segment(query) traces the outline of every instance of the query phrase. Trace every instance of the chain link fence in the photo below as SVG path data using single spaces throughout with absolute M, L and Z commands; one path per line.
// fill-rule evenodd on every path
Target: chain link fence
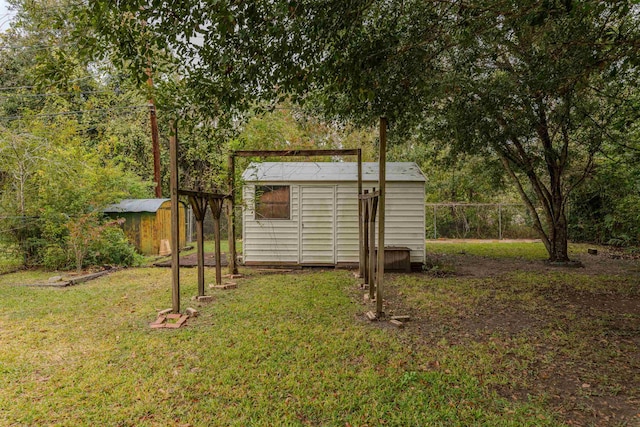
M 425 228 L 426 238 L 431 239 L 445 238 L 458 239 L 534 239 L 539 237 L 534 230 L 532 226 L 533 221 L 525 206 L 520 204 L 486 203 L 427 203 Z
M 191 207 L 188 205 L 186 217 L 186 227 L 187 231 L 186 235 L 187 243 L 195 242 L 197 238 L 196 231 L 196 220 Z M 207 210 L 203 226 L 203 228 L 205 241 L 214 240 L 214 232 L 213 217 L 209 208 Z M 220 219 L 221 239 L 224 240 L 228 239 L 228 220 L 225 207 L 221 215 Z M 236 206 L 236 238 L 242 238 L 242 206 Z

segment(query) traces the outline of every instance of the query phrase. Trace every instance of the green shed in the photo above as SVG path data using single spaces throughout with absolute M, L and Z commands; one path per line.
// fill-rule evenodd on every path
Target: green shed
M 108 206 L 103 212 L 111 218 L 124 218 L 123 229 L 128 238 L 143 255 L 159 255 L 162 240 L 171 241 L 171 199 L 124 199 L 120 203 Z M 185 247 L 186 226 L 185 217 L 186 207 L 184 203 L 179 202 L 180 247 Z

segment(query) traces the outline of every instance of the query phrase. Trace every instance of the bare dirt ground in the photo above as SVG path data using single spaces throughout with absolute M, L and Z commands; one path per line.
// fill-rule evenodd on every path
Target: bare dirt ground
M 497 345 L 518 347 L 518 343 L 526 342 L 535 349 L 533 355 L 522 358 L 515 349 L 508 364 L 503 359 L 496 369 L 511 379 L 511 384 L 493 387 L 499 395 L 515 401 L 542 400 L 568 425 L 587 426 L 640 426 L 640 260 L 626 259 L 618 253 L 604 251 L 595 256 L 586 254 L 574 256 L 584 265 L 579 268 L 554 267 L 539 261 L 512 259 L 493 259 L 465 254 L 441 255 L 437 261 L 449 267 L 442 273 L 415 273 L 429 280 L 460 279 L 462 293 L 467 292 L 465 286 L 490 287 L 493 293 L 483 294 L 470 304 L 453 301 L 455 316 L 411 304 L 403 290 L 399 276 L 390 275 L 385 293 L 385 311 L 412 315 L 405 329 L 409 340 L 432 347 L 445 340 L 452 346 Z M 510 286 L 511 274 L 530 274 L 530 284 Z M 455 288 L 439 288 L 439 292 L 457 292 Z
M 193 254 L 181 256 L 180 259 L 180 267 L 196 267 L 198 263 L 197 258 L 197 253 L 193 253 Z M 216 265 L 215 260 L 215 253 L 204 253 L 204 267 L 213 267 Z M 171 267 L 171 259 L 166 259 L 152 264 L 157 267 Z M 221 256 L 221 266 L 227 266 L 226 254 L 222 253 Z
M 436 257 L 438 261 L 453 267 L 456 275 L 474 277 L 491 277 L 515 271 L 550 272 L 558 271 L 560 267 L 549 265 L 539 261 L 531 261 L 512 258 L 495 259 L 463 254 L 458 255 L 440 255 Z M 640 262 L 635 259 L 626 259 L 617 252 L 602 252 L 595 256 L 587 254 L 572 255 L 572 259 L 582 262 L 582 267 L 576 267 L 576 273 L 592 275 L 627 275 L 640 277 Z M 567 270 L 571 270 L 571 266 Z

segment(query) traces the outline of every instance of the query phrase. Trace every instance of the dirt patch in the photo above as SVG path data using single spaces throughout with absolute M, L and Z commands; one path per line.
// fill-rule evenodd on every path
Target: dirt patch
M 195 267 L 198 265 L 197 256 L 197 252 L 192 254 L 180 257 L 180 267 Z M 209 267 L 213 267 L 216 265 L 215 260 L 215 253 L 204 253 L 204 266 Z M 152 264 L 157 267 L 171 267 L 171 259 L 167 260 L 161 261 Z M 226 254 L 222 253 L 221 256 L 221 266 L 228 266 Z
M 504 258 L 497 259 L 465 254 L 452 255 L 448 254 L 430 255 L 431 263 L 448 266 L 456 275 L 478 277 L 489 277 L 498 276 L 515 271 L 551 272 L 567 270 L 567 268 L 550 265 L 544 261 L 538 260 L 528 260 Z M 604 252 L 597 255 L 580 254 L 573 257 L 576 261 L 581 261 L 582 267 L 578 267 L 579 273 L 591 275 L 628 275 L 640 277 L 640 263 L 633 259 L 611 258 L 609 253 Z
M 510 385 L 490 385 L 501 397 L 516 401 L 531 399 L 543 400 L 566 424 L 584 426 L 640 426 L 640 261 L 631 259 L 614 259 L 604 253 L 596 256 L 585 254 L 577 257 L 585 267 L 564 269 L 547 265 L 542 262 L 513 259 L 492 259 L 469 255 L 440 255 L 438 260 L 449 274 L 442 275 L 440 271 L 410 276 L 419 283 L 421 276 L 430 283 L 428 291 L 416 285 L 410 290 L 401 287 L 402 275 L 389 275 L 385 292 L 385 311 L 391 314 L 410 314 L 411 322 L 407 323 L 403 336 L 412 343 L 433 348 L 444 341 L 463 350 L 468 347 L 497 345 L 512 349 L 505 352 L 492 368 L 510 379 Z M 454 295 L 447 310 L 417 303 L 411 292 L 423 293 L 421 301 L 431 302 L 424 294 L 432 291 L 437 298 L 449 293 Z M 512 273 L 530 273 L 532 278 L 513 287 Z M 456 289 L 456 282 L 450 278 L 460 277 L 460 288 Z M 529 352 L 517 351 L 524 346 L 530 348 Z

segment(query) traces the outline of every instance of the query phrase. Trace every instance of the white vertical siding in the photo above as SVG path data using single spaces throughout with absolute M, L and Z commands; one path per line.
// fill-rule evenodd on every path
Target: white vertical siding
M 337 262 L 359 262 L 359 245 L 357 187 L 357 183 L 345 183 L 338 185 L 337 189 L 336 224 L 336 254 Z
M 243 189 L 243 260 L 253 262 L 272 262 L 279 263 L 284 262 L 296 264 L 299 262 L 299 212 L 298 208 L 299 190 L 299 185 L 290 185 L 290 201 L 291 215 L 289 220 L 278 219 L 270 220 L 255 220 L 254 203 L 255 185 L 245 185 Z M 281 182 L 276 185 L 283 185 Z
M 386 199 L 385 232 L 385 246 L 402 246 L 411 248 L 411 262 L 422 263 L 425 259 L 425 237 L 424 184 L 420 182 L 397 183 L 387 183 Z M 339 185 L 337 189 L 337 262 L 359 262 L 358 238 L 358 228 L 357 185 L 353 183 Z M 362 188 L 373 192 L 374 185 L 370 183 L 366 183 Z M 377 241 L 377 224 L 376 226 L 376 243 Z
M 301 264 L 335 264 L 335 186 L 305 186 L 300 186 L 301 238 Z
M 355 263 L 359 262 L 357 186 L 355 182 L 333 184 L 329 183 L 315 185 L 291 184 L 291 203 L 292 207 L 291 220 L 255 221 L 253 210 L 253 185 L 245 185 L 244 192 L 245 210 L 243 215 L 244 257 L 246 261 L 309 263 Z M 424 182 L 388 182 L 386 198 L 385 246 L 402 246 L 411 248 L 411 263 L 422 263 L 425 259 L 425 227 Z M 300 185 L 312 193 L 316 191 L 315 201 L 303 208 L 309 214 L 313 214 L 315 223 L 309 222 L 305 230 L 302 226 L 305 217 L 299 215 L 300 197 Z M 326 203 L 319 200 L 334 196 L 335 204 L 330 213 Z M 364 183 L 363 188 L 371 191 L 376 184 Z M 305 234 L 314 226 L 321 227 L 313 234 Z M 303 238 L 308 245 L 303 245 Z M 334 239 L 329 238 L 333 232 Z
M 409 182 L 405 183 L 399 182 L 387 183 L 386 192 L 385 231 L 385 246 L 402 246 L 411 248 L 411 262 L 421 263 L 425 262 L 425 216 L 424 183 Z

